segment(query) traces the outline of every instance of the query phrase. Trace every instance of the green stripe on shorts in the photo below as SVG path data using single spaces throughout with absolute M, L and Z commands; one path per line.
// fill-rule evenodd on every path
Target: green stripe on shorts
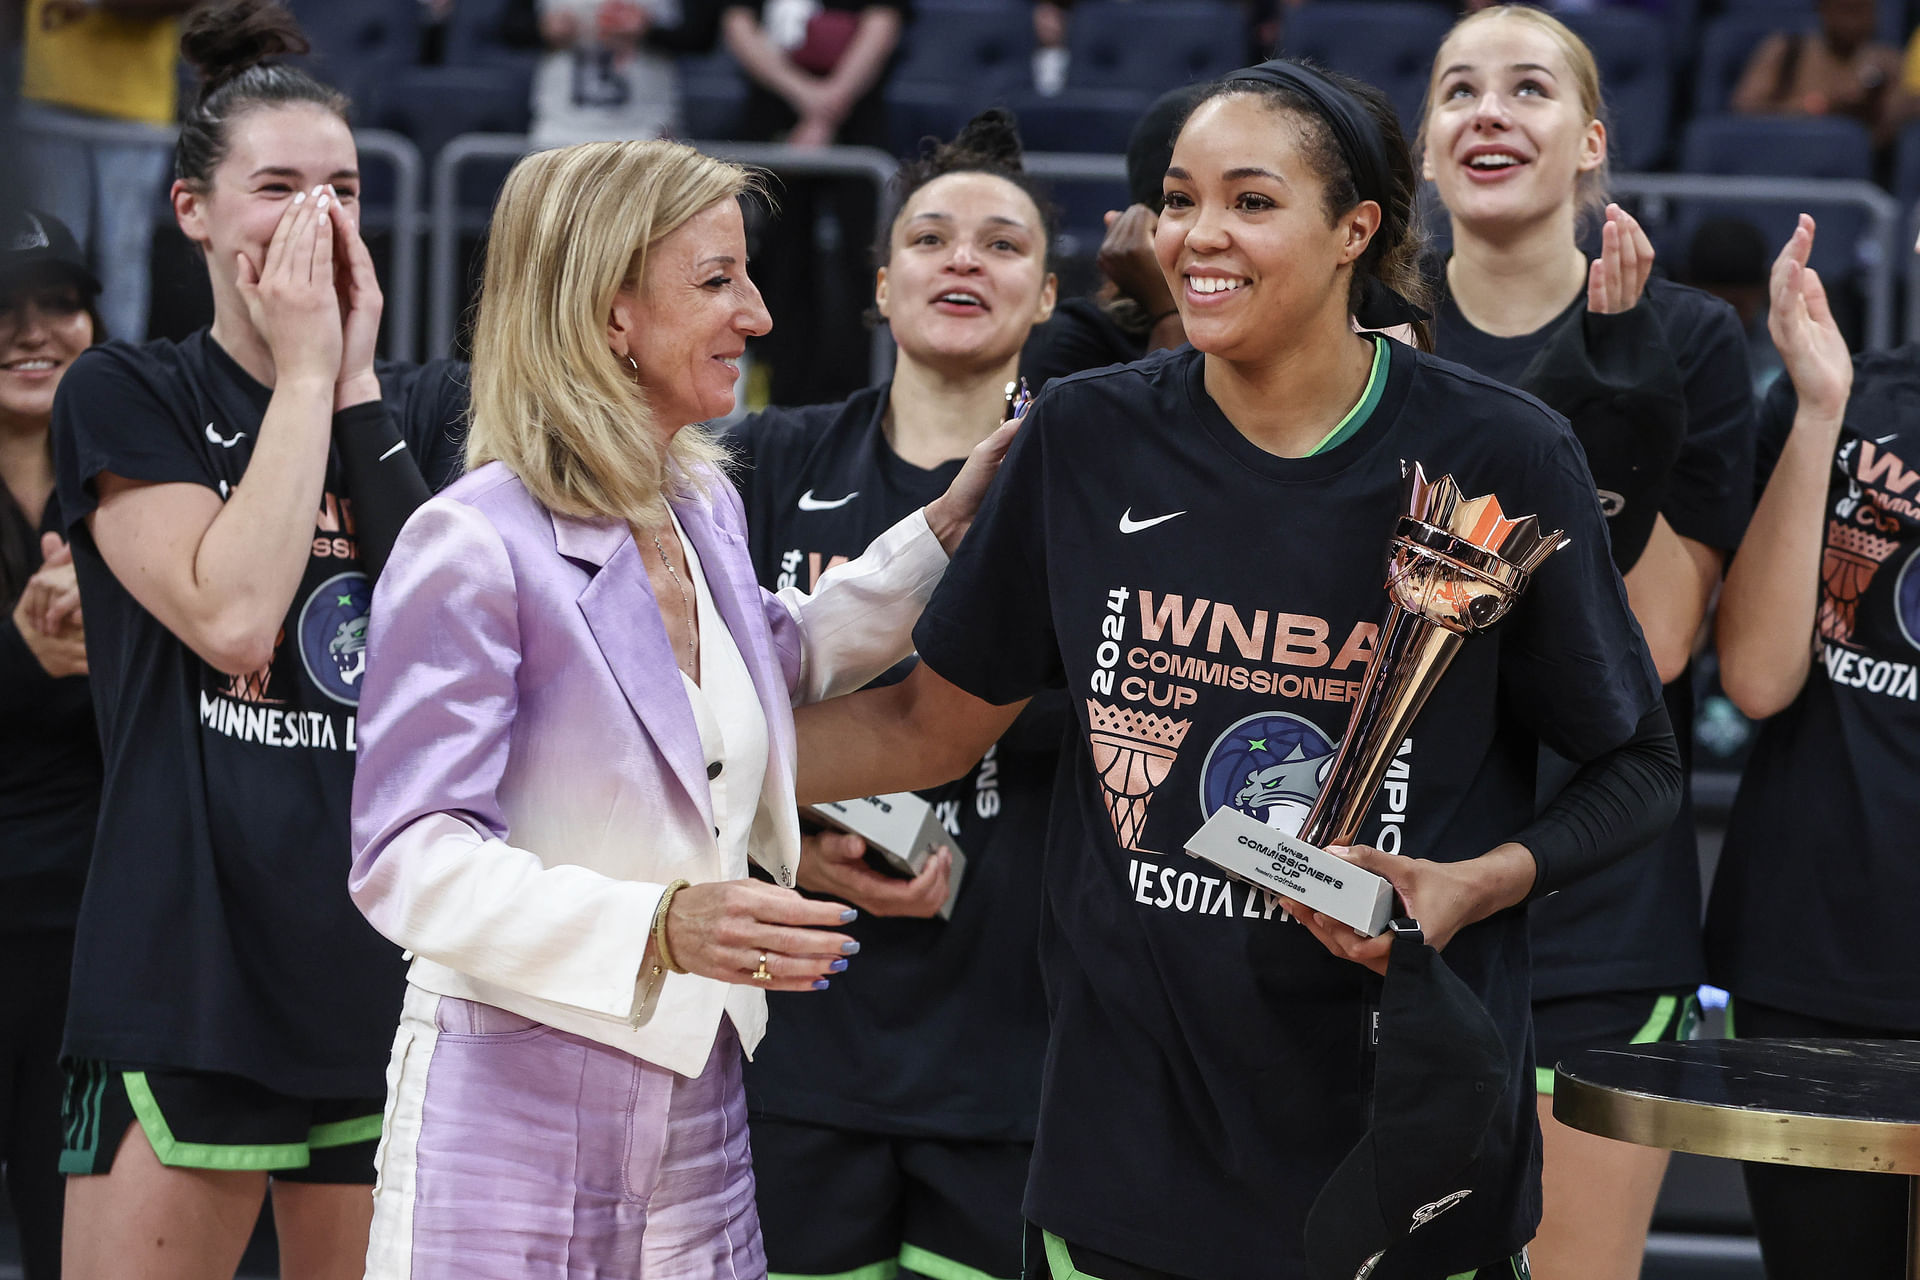
M 163 1165 L 231 1171 L 269 1171 L 306 1167 L 311 1161 L 306 1143 L 246 1145 L 223 1145 L 186 1142 L 175 1138 L 148 1083 L 145 1072 L 127 1071 L 122 1076 L 129 1101 L 149 1143 Z
M 894 1259 L 887 1259 L 845 1272 L 825 1274 L 811 1274 L 770 1272 L 767 1280 L 894 1280 L 898 1273 L 899 1263 Z
M 305 1145 L 310 1150 L 319 1150 L 378 1140 L 382 1131 L 383 1115 L 373 1114 L 355 1119 L 318 1125 L 311 1128 Z
M 1677 1041 L 1692 1038 L 1692 1032 L 1698 1020 L 1697 996 L 1690 994 L 1683 997 L 1672 992 L 1656 998 L 1652 1014 L 1644 1025 L 1630 1040 L 1631 1044 L 1652 1043 L 1663 1039 L 1668 1028 L 1675 1025 L 1677 1009 L 1679 1013 L 1677 1032 L 1672 1038 Z M 1536 1066 L 1536 1091 L 1540 1096 L 1552 1097 L 1554 1092 L 1554 1068 Z M 1685 1006 L 1681 1007 L 1681 1000 L 1685 999 Z
M 1065 1241 L 1054 1233 L 1043 1230 L 1046 1255 L 1051 1280 L 1100 1280 L 1077 1269 L 1073 1262 Z
M 915 1245 L 903 1243 L 899 1257 L 899 1266 L 935 1280 L 998 1280 L 990 1274 Z

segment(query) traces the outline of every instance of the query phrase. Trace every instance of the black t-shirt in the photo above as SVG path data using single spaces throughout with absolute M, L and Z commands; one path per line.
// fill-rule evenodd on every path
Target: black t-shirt
M 1663 837 L 1644 850 L 1531 906 L 1535 998 L 1550 999 L 1587 993 L 1693 985 L 1706 977 L 1700 939 L 1700 876 L 1691 802 L 1684 791 L 1680 812 Z M 1754 434 L 1754 411 L 1744 336 L 1731 305 L 1694 288 L 1650 278 L 1643 301 L 1659 324 L 1681 376 L 1687 407 L 1686 433 L 1661 509 L 1675 533 L 1729 553 L 1736 547 L 1752 510 L 1750 477 Z M 1579 321 L 1587 303 L 1583 292 L 1560 317 L 1534 333 L 1502 339 L 1475 329 L 1445 295 L 1436 313 L 1435 353 L 1513 386 L 1559 327 Z M 1694 685 L 1690 666 L 1663 691 L 1683 760 L 1690 769 Z M 1543 779 L 1552 790 L 1573 771 L 1564 760 L 1543 761 Z
M 0 936 L 72 929 L 76 918 L 92 846 L 101 786 L 101 759 L 86 675 L 53 678 L 36 658 L 12 620 L 19 593 L 0 594 Z M 0 518 L 16 526 L 10 532 L 25 552 L 23 570 L 28 577 L 41 565 L 39 536 L 15 503 L 0 490 Z M 56 501 L 49 498 L 40 529 L 64 534 Z
M 1266 1280 L 1303 1275 L 1302 1234 L 1308 1205 L 1364 1129 L 1368 1099 L 1367 1007 L 1378 981 L 1285 920 L 1275 899 L 1184 855 L 1184 842 L 1216 808 L 1231 804 L 1265 821 L 1297 821 L 1317 788 L 1313 771 L 1342 737 L 1385 610 L 1384 563 L 1401 508 L 1403 459 L 1567 531 L 1572 543 L 1547 561 L 1508 617 L 1461 648 L 1394 765 L 1360 837 L 1388 851 L 1454 861 L 1488 852 L 1532 821 L 1538 741 L 1585 761 L 1625 743 L 1658 697 L 1658 685 L 1613 570 L 1590 475 L 1565 423 L 1531 399 L 1399 344 L 1393 344 L 1385 391 L 1362 427 L 1332 449 L 1308 458 L 1276 458 L 1242 437 L 1203 390 L 1204 357 L 1188 348 L 1057 382 L 1041 396 L 915 634 L 922 658 L 949 681 L 995 704 L 1064 685 L 1078 723 L 1051 814 L 1040 939 L 1052 1024 L 1027 1216 L 1077 1244 L 1199 1280 Z M 1502 1028 L 1518 1078 L 1511 1122 L 1533 1128 L 1525 914 L 1512 909 L 1461 931 L 1444 955 Z M 1537 1166 L 1520 1166 L 1503 1188 L 1430 1223 L 1424 1243 L 1464 1269 L 1519 1248 L 1538 1221 Z M 1259 789 L 1279 779 L 1284 802 Z
M 331 454 L 307 569 L 268 667 L 237 677 L 213 669 L 135 601 L 104 563 L 84 521 L 98 504 L 96 479 L 103 471 L 141 482 L 200 484 L 225 497 L 243 480 L 271 396 L 202 330 L 181 343 L 107 344 L 83 354 L 63 382 L 55 409 L 55 467 L 86 610 L 91 678 L 106 767 L 99 834 L 81 913 L 65 1052 L 71 1056 L 231 1073 L 298 1097 L 379 1096 L 404 979 L 400 953 L 367 924 L 346 894 L 357 703 L 371 586 L 358 560 L 350 495 L 343 492 L 337 447 Z M 459 468 L 466 379 L 437 361 L 424 367 L 381 365 L 382 395 L 431 487 L 443 485 Z
M 1097 298 L 1081 297 L 1067 299 L 1057 306 L 1051 318 L 1033 329 L 1022 349 L 1020 372 L 1035 395 L 1054 378 L 1140 359 L 1147 354 L 1148 334 L 1129 330 Z
M 824 993 L 769 996 L 769 1034 L 746 1072 L 749 1101 L 756 1113 L 868 1132 L 959 1139 L 1027 1140 L 1033 1136 L 1047 1028 L 1036 951 L 1042 845 L 1053 778 L 1068 720 L 1058 697 L 1050 710 L 1038 701 L 963 779 L 920 794 L 933 803 L 967 859 L 951 920 L 863 917 L 848 930 L 863 946 L 857 969 Z M 747 512 L 750 550 L 763 587 L 810 589 L 827 567 L 860 554 L 874 537 L 944 492 L 962 465 L 959 459 L 925 470 L 897 456 L 881 429 L 891 384 L 881 384 L 838 404 L 768 411 L 743 421 L 732 438 L 747 465 L 738 477 Z M 904 676 L 905 663 L 882 682 Z
M 1755 1002 L 1833 1020 L 1920 1031 L 1920 963 L 1905 939 L 1912 907 L 1920 895 L 1920 574 L 1920 344 L 1856 356 L 1853 386 L 1830 473 L 1820 576 L 1813 659 L 1805 685 L 1791 705 L 1762 724 L 1733 808 L 1708 912 L 1707 943 L 1713 981 Z M 1789 434 L 1796 403 L 1791 382 L 1777 380 L 1762 410 L 1756 492 L 1764 488 Z

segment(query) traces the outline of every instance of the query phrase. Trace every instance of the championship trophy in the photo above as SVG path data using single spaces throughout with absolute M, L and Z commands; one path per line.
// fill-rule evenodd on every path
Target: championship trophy
M 1345 735 L 1323 775 L 1320 792 L 1296 839 L 1229 806 L 1218 809 L 1188 843 L 1187 851 L 1372 936 L 1383 931 L 1392 909 L 1392 890 L 1387 881 L 1323 850 L 1353 843 L 1402 742 L 1466 637 L 1499 621 L 1525 589 L 1534 569 L 1568 541 L 1561 531 L 1541 532 L 1536 515 L 1507 519 L 1495 494 L 1466 499 L 1450 474 L 1429 482 L 1417 461 L 1406 472 L 1403 513 L 1392 541 L 1386 586 L 1390 605 Z

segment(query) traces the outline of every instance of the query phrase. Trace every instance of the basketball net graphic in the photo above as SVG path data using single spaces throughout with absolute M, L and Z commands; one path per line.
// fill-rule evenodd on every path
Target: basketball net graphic
M 1153 790 L 1166 779 L 1192 722 L 1188 720 L 1179 721 L 1127 708 L 1110 707 L 1088 698 L 1090 723 L 1089 740 L 1093 762 L 1102 784 L 1104 801 L 1121 847 L 1135 851 L 1152 852 L 1139 843 Z
M 1850 644 L 1854 632 L 1859 601 L 1880 566 L 1897 547 L 1897 543 L 1838 520 L 1830 520 L 1828 542 L 1823 553 L 1821 571 L 1823 587 L 1817 622 L 1819 635 L 1836 643 Z
M 281 704 L 284 700 L 269 696 L 273 663 L 277 656 L 286 631 L 282 628 L 275 641 L 273 653 L 266 664 L 253 671 L 229 675 L 226 684 L 220 691 L 223 695 L 238 701 L 257 704 Z

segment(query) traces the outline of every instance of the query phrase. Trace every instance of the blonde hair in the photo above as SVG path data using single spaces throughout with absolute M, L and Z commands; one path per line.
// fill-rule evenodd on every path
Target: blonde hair
M 1598 65 L 1588 45 L 1559 19 L 1546 11 L 1525 5 L 1500 3 L 1467 15 L 1456 22 L 1442 42 L 1441 51 L 1461 31 L 1499 18 L 1524 23 L 1555 41 L 1567 65 L 1580 105 L 1588 120 L 1608 124 Z M 1610 181 L 1610 153 L 1595 169 L 1577 175 L 1576 198 L 1581 217 L 1597 217 L 1605 209 Z M 1431 71 L 1420 128 L 1416 140 L 1416 151 L 1424 154 L 1427 143 L 1428 123 L 1444 67 L 1438 50 Z
M 703 210 L 759 187 L 752 173 L 679 144 L 659 141 L 590 142 L 526 156 L 510 172 L 494 210 L 474 328 L 468 468 L 501 460 L 550 511 L 581 518 L 614 518 L 645 527 L 665 520 L 668 489 L 675 484 L 701 491 L 727 458 L 725 450 L 703 424 L 685 425 L 667 440 L 642 388 L 607 344 L 607 317 L 621 288 L 639 286 L 654 246 Z

